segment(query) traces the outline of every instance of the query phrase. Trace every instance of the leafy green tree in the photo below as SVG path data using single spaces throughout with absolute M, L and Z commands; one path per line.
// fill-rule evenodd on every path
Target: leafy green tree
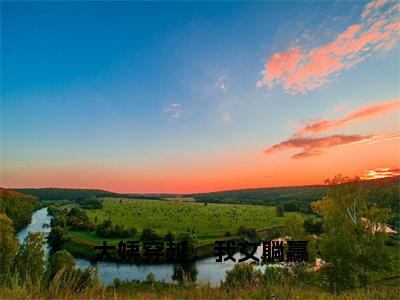
M 58 226 L 55 226 L 54 228 L 53 226 L 47 238 L 48 243 L 52 246 L 53 250 L 58 250 L 62 244 L 63 244 L 69 240 L 69 234 L 67 230 L 62 227 Z
M 196 251 L 198 251 L 196 249 L 198 245 L 198 239 L 196 235 L 192 233 L 186 232 L 181 232 L 178 236 L 178 240 L 179 242 L 183 242 L 187 244 L 187 249 L 186 254 L 185 252 L 186 257 L 181 257 L 184 259 L 191 260 L 189 259 L 194 259 L 197 253 Z
M 175 238 L 173 233 L 170 231 L 168 231 L 164 238 L 165 240 L 165 241 L 169 242 L 173 242 Z
M 260 270 L 256 270 L 252 264 L 245 263 L 235 264 L 235 265 L 232 269 L 226 272 L 226 279 L 224 285 L 227 289 L 242 288 L 249 289 L 260 285 L 265 282 L 263 274 Z
M 51 220 L 50 225 L 53 227 L 57 226 L 61 227 L 65 229 L 67 228 L 67 216 L 64 214 L 56 214 Z
M 304 240 L 307 236 L 307 235 L 304 229 L 304 221 L 302 217 L 300 215 L 296 214 L 293 214 L 289 215 L 285 215 L 284 220 L 284 227 L 283 234 L 286 236 L 290 237 L 291 240 Z
M 174 270 L 172 277 L 172 280 L 176 281 L 181 284 L 183 283 L 190 282 L 196 282 L 198 274 L 198 270 L 196 268 L 196 264 L 192 262 L 193 263 L 188 262 L 190 263 L 186 263 L 174 264 L 173 268 Z
M 304 228 L 307 233 L 312 234 L 317 234 L 317 235 L 321 234 L 323 230 L 323 226 L 322 221 L 318 220 L 316 220 L 313 218 L 308 218 L 304 220 Z
M 45 243 L 43 235 L 41 233 L 37 233 L 29 232 L 23 243 L 20 248 L 15 258 L 15 269 L 17 273 L 19 273 L 22 278 L 26 279 L 30 278 L 33 281 L 40 278 L 43 274 L 44 268 L 45 267 L 44 252 L 43 248 Z
M 12 265 L 12 260 L 16 254 L 18 246 L 18 243 L 14 235 L 14 229 L 12 225 L 12 221 L 4 213 L 0 213 L 0 282 L 4 282 L 4 279 L 10 274 L 10 270 Z
M 312 263 L 315 261 L 316 251 L 316 243 L 314 239 L 312 239 L 310 235 L 305 232 L 304 225 L 304 220 L 300 215 L 296 214 L 289 215 L 284 215 L 284 225 L 283 234 L 291 240 L 296 241 L 308 241 L 307 247 L 308 259 L 309 262 Z
M 388 218 L 388 210 L 378 208 L 374 206 L 367 207 L 365 190 L 358 177 L 353 179 L 339 175 L 332 180 L 328 180 L 329 187 L 326 198 L 312 204 L 313 210 L 323 216 L 324 233 L 321 237 L 321 257 L 328 264 L 324 270 L 328 276 L 331 289 L 339 291 L 355 287 L 359 284 L 368 285 L 368 274 L 373 271 L 390 269 L 391 263 L 387 248 L 384 244 L 387 238 L 387 234 L 382 229 Z
M 400 215 L 399 213 L 396 213 L 392 214 L 388 221 L 388 224 L 394 228 L 395 230 L 399 232 L 400 230 Z
M 276 215 L 279 217 L 283 217 L 284 213 L 284 210 L 282 206 L 277 206 L 276 209 Z
M 46 277 L 49 283 L 49 290 L 56 289 L 64 289 L 67 291 L 74 290 L 75 292 L 79 292 L 83 291 L 89 287 L 94 285 L 98 283 L 93 269 L 89 267 L 83 270 L 75 268 L 74 258 L 69 252 L 65 250 L 61 250 L 54 253 L 49 257 L 49 265 L 46 271 Z
M 0 187 L 0 213 L 5 213 L 12 221 L 13 226 L 16 231 L 20 230 L 30 223 L 33 211 L 34 206 L 37 200 L 36 198 L 31 196 L 22 194 L 9 189 L 5 189 Z
M 49 278 L 49 280 L 52 280 L 57 273 L 58 272 L 63 271 L 65 275 L 66 274 L 70 274 L 74 271 L 75 265 L 74 258 L 68 251 L 64 249 L 56 252 L 50 256 L 48 261 L 49 265 L 47 271 Z
M 257 239 L 257 234 L 255 229 L 250 227 L 240 226 L 238 230 L 238 234 L 243 238 L 246 238 L 251 240 L 256 239 Z
M 154 273 L 152 273 L 152 272 L 148 274 L 146 278 L 146 281 L 145 282 L 149 283 L 151 285 L 155 285 L 153 284 L 157 281 L 156 280 Z
M 143 228 L 141 236 L 141 240 L 144 241 L 149 241 L 156 240 L 160 239 L 160 237 L 153 229 L 149 228 Z

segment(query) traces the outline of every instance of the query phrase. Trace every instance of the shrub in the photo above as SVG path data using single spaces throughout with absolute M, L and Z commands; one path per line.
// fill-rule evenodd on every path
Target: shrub
M 69 240 L 69 235 L 68 231 L 63 228 L 59 226 L 54 226 L 56 227 L 52 227 L 51 231 L 48 236 L 47 239 L 48 242 L 52 247 L 55 250 L 59 249 L 59 248 L 61 245 Z
M 257 238 L 257 234 L 255 229 L 250 227 L 240 226 L 238 230 L 238 234 L 243 238 L 247 238 L 252 239 Z
M 224 287 L 228 289 L 240 288 L 249 289 L 259 286 L 265 282 L 265 278 L 260 270 L 256 270 L 252 264 L 244 263 L 240 263 L 235 265 L 232 269 L 226 272 L 226 279 L 224 283 Z
M 149 228 L 144 228 L 142 231 L 141 239 L 142 241 L 146 241 L 159 240 L 160 238 L 160 237 L 153 229 Z

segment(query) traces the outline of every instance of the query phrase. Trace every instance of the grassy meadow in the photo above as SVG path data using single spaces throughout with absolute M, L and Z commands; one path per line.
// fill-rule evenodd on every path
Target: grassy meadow
M 257 229 L 262 229 L 282 225 L 284 219 L 276 216 L 276 212 L 274 207 L 270 207 L 258 205 L 226 204 L 208 204 L 185 201 L 172 201 L 144 200 L 140 199 L 136 200 L 119 198 L 105 198 L 103 201 L 103 208 L 95 210 L 86 210 L 89 217 L 95 224 L 99 224 L 111 217 L 113 224 L 123 225 L 125 227 L 136 227 L 137 233 L 131 236 L 130 239 L 139 239 L 143 228 L 151 228 L 160 235 L 164 235 L 169 231 L 175 234 L 186 231 L 194 232 L 198 238 L 199 245 L 211 243 L 218 237 L 223 237 L 228 230 L 234 236 L 240 226 L 245 226 Z M 95 232 L 79 231 L 71 231 L 71 239 L 77 243 L 82 244 L 92 245 L 101 243 L 105 238 L 97 236 Z M 122 238 L 106 238 L 111 243 L 116 243 Z
M 100 223 L 110 217 L 113 223 L 129 227 L 134 227 L 140 232 L 145 228 L 151 228 L 160 234 L 165 234 L 169 231 L 176 233 L 184 231 L 191 231 L 199 236 L 216 235 L 223 235 L 227 230 L 235 234 L 240 226 L 246 226 L 258 229 L 266 228 L 282 224 L 282 218 L 276 217 L 276 212 L 274 207 L 254 205 L 218 204 L 209 204 L 189 202 L 180 202 L 148 200 L 107 199 L 103 201 L 103 208 L 98 210 L 88 210 L 87 212 L 90 219 L 96 223 Z

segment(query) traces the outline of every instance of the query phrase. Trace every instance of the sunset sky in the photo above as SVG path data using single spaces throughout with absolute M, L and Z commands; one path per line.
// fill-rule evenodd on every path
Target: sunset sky
M 242 188 L 319 184 L 339 173 L 369 179 L 400 174 L 400 111 L 399 69 L 400 3 L 383 0 L 368 2 L 355 1 L 265 2 L 118 2 L 1 2 L 1 164 L 0 185 L 4 187 L 53 187 L 98 188 L 118 192 L 147 193 L 189 193 Z

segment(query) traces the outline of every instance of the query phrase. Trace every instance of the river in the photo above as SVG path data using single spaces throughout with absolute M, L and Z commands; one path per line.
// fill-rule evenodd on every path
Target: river
M 219 262 L 215 261 L 216 257 L 210 257 L 201 259 L 190 265 L 159 264 L 143 265 L 126 264 L 111 262 L 99 262 L 96 264 L 91 264 L 88 260 L 75 258 L 76 266 L 80 268 L 84 268 L 90 266 L 98 268 L 98 273 L 100 280 L 103 284 L 111 284 L 116 277 L 122 280 L 129 280 L 136 279 L 141 281 L 145 280 L 149 273 L 153 273 L 157 280 L 163 280 L 166 282 L 175 282 L 180 275 L 179 271 L 182 267 L 188 274 L 190 274 L 200 282 L 209 282 L 213 285 L 219 285 L 221 281 L 224 281 L 226 271 L 232 269 L 235 264 L 233 261 Z M 43 208 L 33 213 L 31 224 L 17 234 L 18 239 L 21 243 L 27 235 L 29 231 L 36 232 L 42 232 L 46 237 L 50 230 L 50 227 L 43 227 L 44 224 L 50 224 L 51 216 L 47 214 L 47 208 Z M 47 259 L 50 248 L 46 243 L 44 251 Z M 257 250 L 257 257 L 261 256 L 262 250 L 260 246 Z M 241 256 L 238 252 L 233 256 L 238 260 Z M 264 272 L 265 266 L 255 266 Z

